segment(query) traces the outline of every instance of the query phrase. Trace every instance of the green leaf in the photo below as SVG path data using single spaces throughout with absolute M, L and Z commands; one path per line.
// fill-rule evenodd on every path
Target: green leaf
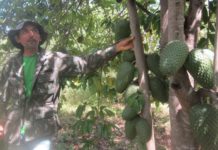
M 100 112 L 104 112 L 102 111 L 107 107 L 103 105 L 104 106 L 100 106 Z
M 95 106 L 91 106 L 91 108 L 95 113 L 96 115 L 98 112 L 98 108 Z
M 82 117 L 84 110 L 85 112 L 86 107 L 86 103 L 82 104 L 84 105 L 79 105 L 77 108 L 76 113 L 76 117 L 81 118 Z
M 210 13 L 216 14 L 214 13 L 216 13 L 216 1 L 209 1 L 209 7 Z M 209 14 L 211 15 L 213 14 Z
M 111 125 L 109 124 L 103 124 L 102 136 L 107 139 L 108 138 L 110 137 L 112 132 L 111 129 Z
M 98 137 L 102 137 L 103 133 L 103 124 L 101 123 L 100 122 L 97 126 L 97 131 L 96 132 Z
M 198 48 L 203 48 L 207 47 L 208 41 L 208 39 L 207 39 L 203 37 L 203 38 L 200 39 L 197 45 Z
M 105 116 L 105 114 L 103 110 L 100 110 L 99 113 L 100 118 L 103 119 Z
M 111 117 L 115 115 L 115 113 L 109 109 L 107 108 L 105 108 L 104 111 L 105 111 L 107 115 Z
M 86 118 L 89 118 L 94 119 L 96 114 L 95 110 L 93 110 L 89 111 L 86 115 Z
M 215 34 L 215 32 L 216 28 L 214 23 L 210 22 L 209 22 L 208 26 L 209 30 L 210 33 Z
M 93 129 L 94 121 L 92 120 L 85 120 L 84 123 L 83 129 L 84 127 L 84 133 L 91 133 L 91 132 Z
M 78 122 L 77 120 L 73 126 L 74 131 L 76 132 L 80 132 L 81 128 L 82 128 L 83 122 L 82 120 L 78 120 Z
M 215 41 L 215 33 L 211 34 L 208 34 L 209 39 L 212 45 L 214 45 Z
M 207 7 L 206 9 L 206 6 L 204 6 L 202 12 L 202 19 L 204 23 L 207 23 L 209 19 Z

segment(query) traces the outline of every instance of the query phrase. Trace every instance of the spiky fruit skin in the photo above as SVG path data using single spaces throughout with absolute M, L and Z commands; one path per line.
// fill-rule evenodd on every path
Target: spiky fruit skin
M 131 32 L 130 26 L 130 22 L 128 20 L 124 19 L 118 19 L 120 20 L 116 20 L 114 25 L 113 30 L 115 34 L 115 41 L 118 41 L 122 39 L 130 36 Z
M 162 78 L 165 76 L 161 73 L 159 65 L 160 63 L 160 56 L 156 53 L 151 53 L 153 54 L 148 54 L 146 57 L 146 62 L 149 70 L 157 76 L 161 78 Z
M 201 127 L 203 127 L 207 117 L 208 117 L 209 113 L 210 106 L 208 105 L 203 105 L 200 104 L 193 106 L 191 109 L 189 114 L 190 118 L 190 125 L 193 131 L 195 137 L 199 138 L 200 140 L 202 137 L 198 135 L 201 135 L 201 131 L 203 128 Z
M 127 107 L 126 105 L 122 113 L 122 118 L 125 120 L 131 120 L 135 118 L 138 114 L 138 112 L 134 109 L 131 107 L 127 105 Z
M 140 92 L 136 92 L 134 93 L 128 97 L 126 97 L 124 101 L 125 101 L 126 105 L 127 105 L 133 109 L 138 113 L 140 113 L 142 110 L 145 104 L 144 97 L 144 95 Z
M 151 92 L 152 97 L 156 100 L 161 102 L 164 103 L 168 101 L 168 87 L 167 83 L 163 81 L 157 77 L 150 77 L 149 80 L 149 85 Z
M 125 94 L 124 95 L 126 100 L 129 96 L 130 96 L 138 91 L 139 91 L 139 86 L 137 85 L 132 85 L 134 84 L 130 85 L 129 85 L 127 89 L 125 90 Z
M 151 127 L 146 119 L 141 118 L 137 120 L 136 127 L 136 131 L 137 137 L 136 137 L 138 142 L 143 143 L 145 143 L 150 139 L 151 135 Z
M 212 105 L 206 104 L 197 104 L 191 108 L 189 113 L 190 119 L 190 125 L 193 132 L 194 137 L 199 144 L 201 145 L 201 149 L 204 150 L 217 150 L 218 146 L 218 110 L 214 107 Z
M 136 123 L 139 118 L 139 116 L 138 116 L 132 120 L 126 120 L 125 123 L 125 134 L 127 139 L 129 140 L 133 140 L 136 136 Z
M 177 40 L 176 40 L 169 42 L 163 49 L 160 54 L 160 70 L 163 75 L 170 76 L 174 75 L 184 64 L 189 52 L 188 49 L 188 47 L 185 42 Z
M 214 85 L 213 78 L 214 80 L 213 67 L 213 52 L 207 49 L 193 49 L 189 54 L 187 59 L 185 63 L 185 67 L 190 73 L 193 77 L 202 87 L 210 89 L 211 87 L 212 89 Z
M 124 61 L 133 62 L 135 60 L 135 56 L 133 51 L 130 50 L 122 52 L 121 56 L 122 54 L 122 60 Z
M 119 69 L 117 73 L 116 82 L 116 86 L 115 84 L 116 88 L 115 86 L 117 92 L 121 93 L 126 89 L 133 79 L 134 77 L 134 73 L 135 67 L 129 62 L 123 62 L 118 69 Z
M 213 62 L 214 58 L 214 52 L 212 50 L 208 49 L 201 49 L 202 53 L 205 55 Z
M 145 104 L 144 98 L 143 94 L 139 92 L 136 92 L 130 95 L 130 96 L 125 98 L 125 103 L 126 105 L 122 113 L 122 118 L 125 120 L 131 120 L 135 118 L 139 113 L 141 113 L 142 110 Z

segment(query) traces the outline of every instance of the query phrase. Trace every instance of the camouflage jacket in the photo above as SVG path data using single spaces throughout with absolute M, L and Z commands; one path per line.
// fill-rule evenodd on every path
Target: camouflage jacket
M 41 51 L 37 53 L 38 57 L 38 61 L 36 67 L 35 77 L 33 83 L 32 96 L 28 99 L 25 97 L 23 73 L 22 56 L 21 52 L 9 60 L 4 67 L 1 73 L 0 80 L 0 120 L 4 122 L 5 134 L 5 139 L 7 143 L 12 144 L 18 144 L 19 142 L 20 136 L 19 132 L 23 121 L 27 130 L 25 134 L 27 141 L 53 134 L 55 133 L 57 125 L 57 114 L 56 116 L 59 95 L 60 91 L 60 84 L 61 78 L 71 76 L 75 76 L 79 74 L 85 74 L 89 72 L 93 71 L 100 67 L 116 55 L 116 49 L 112 46 L 104 50 L 100 50 L 93 54 L 83 57 L 72 56 L 59 52 L 51 52 Z

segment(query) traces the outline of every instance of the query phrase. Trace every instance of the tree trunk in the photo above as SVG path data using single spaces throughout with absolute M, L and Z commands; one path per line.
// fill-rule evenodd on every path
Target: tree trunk
M 142 38 L 140 30 L 139 22 L 136 8 L 135 1 L 136 0 L 128 0 L 127 5 L 128 10 L 130 19 L 130 24 L 132 33 L 135 37 L 134 46 L 134 52 L 136 59 L 136 66 L 139 72 L 139 84 L 140 88 L 144 95 L 145 101 L 145 105 L 144 107 L 142 116 L 148 120 L 151 126 L 152 130 L 152 135 L 150 139 L 147 143 L 146 148 L 147 146 L 147 150 L 155 150 L 154 130 L 153 128 L 152 121 L 150 104 L 149 99 L 149 93 L 148 78 L 147 69 L 145 63 L 144 51 L 143 49 Z
M 214 54 L 215 52 L 214 59 L 214 79 L 215 87 L 215 91 L 218 92 L 218 3 L 217 1 L 216 8 L 216 35 L 215 39 L 216 37 L 215 42 L 215 47 Z
M 167 12 L 168 8 L 168 0 L 161 0 L 160 3 L 161 7 L 160 14 L 161 25 L 160 28 L 161 26 L 160 46 L 161 49 L 165 46 L 168 41 L 168 10 Z
M 197 46 L 198 35 L 200 28 L 200 23 L 202 16 L 202 11 L 204 4 L 203 0 L 190 0 L 190 4 L 188 14 L 186 18 L 185 25 L 185 39 L 188 46 L 189 46 L 189 50 L 191 50 Z
M 196 48 L 197 44 L 198 36 L 198 34 L 200 30 L 200 23 L 202 16 L 202 10 L 204 5 L 203 1 L 205 0 L 190 0 L 189 4 L 188 15 L 187 14 L 184 27 L 185 35 L 185 40 L 188 46 L 190 51 L 195 48 Z M 194 83 L 194 79 L 190 74 L 189 76 L 189 80 L 190 80 L 193 87 L 195 86 Z
M 192 91 L 192 88 L 187 74 L 185 69 L 183 67 L 177 74 L 170 78 L 170 84 L 169 103 L 171 127 L 171 137 L 172 149 L 175 150 L 193 150 L 198 149 L 193 138 L 191 130 L 190 131 L 189 120 L 188 110 L 190 107 L 190 98 L 196 95 L 189 94 L 191 88 Z M 168 39 L 169 41 L 177 39 L 180 40 L 184 41 L 185 40 L 184 31 L 184 7 L 185 1 L 183 0 L 177 1 L 173 0 L 169 0 L 168 3 L 169 18 L 168 33 Z

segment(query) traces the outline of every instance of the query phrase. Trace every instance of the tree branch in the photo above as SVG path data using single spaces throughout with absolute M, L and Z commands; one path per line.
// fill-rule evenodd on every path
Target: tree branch
M 216 35 L 215 40 L 216 38 L 215 43 L 215 47 L 214 54 L 215 52 L 214 59 L 214 79 L 215 91 L 218 92 L 218 3 L 216 3 L 217 7 L 216 5 Z
M 144 96 L 145 103 L 146 103 L 143 110 L 142 116 L 147 119 L 151 126 L 152 130 L 152 134 L 150 139 L 146 144 L 146 146 L 148 150 L 152 150 L 156 149 L 155 146 L 154 131 L 152 123 L 152 119 L 150 106 L 149 97 L 149 92 L 148 78 L 147 69 L 145 65 L 145 60 L 143 46 L 142 42 L 142 38 L 140 30 L 139 21 L 136 7 L 135 0 L 128 0 L 127 5 L 129 15 L 130 19 L 130 25 L 132 34 L 135 36 L 134 45 L 134 52 L 136 59 L 136 66 L 139 71 L 139 86 L 141 91 L 143 92 Z
M 205 100 L 208 96 L 213 104 L 217 104 L 218 102 L 218 92 L 216 92 L 216 91 L 203 88 L 202 88 L 197 91 L 197 95 L 198 95 L 200 99 L 198 100 L 203 100 L 204 102 L 204 98 Z
M 190 3 L 189 7 L 188 14 L 186 17 L 185 24 L 185 33 L 186 39 L 185 39 L 188 45 L 190 50 L 196 47 L 197 41 L 197 37 L 200 25 L 200 23 L 202 16 L 202 11 L 204 4 L 201 0 L 191 0 Z
M 188 110 L 193 104 L 198 103 L 198 100 L 199 98 L 197 94 L 192 87 L 190 81 L 188 79 L 188 75 L 185 69 L 183 68 L 178 71 L 178 72 L 173 78 L 171 83 L 170 84 L 171 88 L 175 91 L 175 93 L 179 99 L 179 101 L 183 109 Z
M 140 4 L 139 2 L 135 1 L 136 6 L 143 11 L 148 15 L 151 15 L 152 13 L 148 11 L 145 7 Z

